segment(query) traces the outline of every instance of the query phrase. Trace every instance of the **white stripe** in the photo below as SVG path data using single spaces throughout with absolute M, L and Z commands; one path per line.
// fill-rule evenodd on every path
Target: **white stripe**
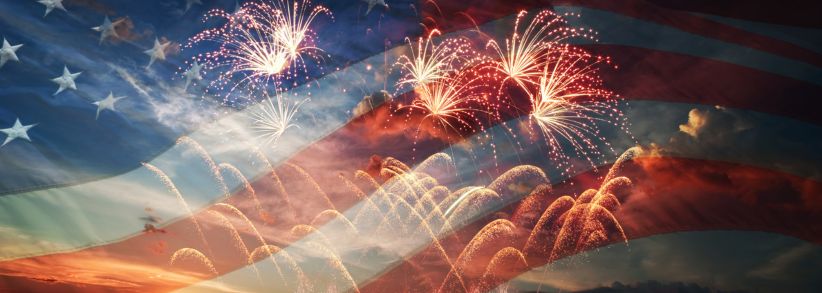
M 418 234 L 398 236 L 375 233 L 367 223 L 357 228 L 368 232 L 354 236 L 341 227 L 339 221 L 334 221 L 318 229 L 340 253 L 344 264 L 349 268 L 355 281 L 360 284 L 373 279 L 391 268 L 399 262 L 431 244 L 431 239 Z M 691 109 L 698 108 L 706 112 L 711 106 L 644 101 L 632 103 L 632 110 L 628 115 L 647 115 L 651 112 L 657 113 L 659 117 L 665 117 L 671 121 L 646 121 L 638 126 L 647 137 L 638 138 L 647 146 L 652 142 L 665 148 L 669 138 L 678 133 L 678 120 L 685 119 Z M 734 153 L 723 149 L 713 153 L 701 150 L 686 149 L 674 155 L 678 157 L 738 162 L 745 164 L 796 172 L 808 172 L 803 167 L 807 162 L 797 165 L 786 164 L 782 161 L 769 159 L 775 156 L 787 157 L 790 153 L 796 161 L 806 160 L 808 154 L 801 154 L 782 149 L 768 149 L 752 145 L 739 147 Z M 474 147 L 469 154 L 463 145 L 488 146 L 483 134 L 469 138 L 470 143 L 457 145 L 443 151 L 453 156 L 460 174 L 452 174 L 447 178 L 437 178 L 439 182 L 446 184 L 452 192 L 465 185 L 459 182 L 489 182 L 482 174 L 494 173 L 496 162 L 490 159 L 492 148 L 479 149 Z M 274 281 L 278 278 L 268 259 L 257 263 L 257 267 L 263 274 L 264 284 L 257 283 L 255 272 L 249 267 L 244 267 L 211 280 L 202 282 L 180 290 L 178 292 L 204 292 L 216 288 L 253 292 L 281 291 L 289 289 Z M 316 254 L 316 249 L 309 244 L 322 238 L 314 233 L 284 249 L 291 256 L 297 258 L 311 280 L 318 280 L 318 284 L 332 281 L 340 291 L 347 291 L 352 286 L 341 280 L 327 280 L 328 274 L 324 259 Z M 541 153 L 537 147 L 528 148 L 525 154 L 509 151 L 516 146 L 509 143 L 504 129 L 499 126 L 488 130 L 493 136 L 500 162 L 507 162 L 506 166 L 517 161 L 519 156 L 529 158 L 526 164 L 539 166 L 549 175 L 551 182 L 559 182 L 568 178 L 551 169 L 552 163 L 547 157 L 547 153 Z M 488 205 L 474 215 L 451 224 L 457 229 L 480 215 L 487 215 L 499 209 L 503 205 Z M 768 125 L 786 122 L 784 118 L 756 113 L 750 114 L 763 120 L 755 121 L 757 125 Z M 633 146 L 633 140 L 623 138 L 610 140 L 615 149 L 620 151 Z M 343 213 L 352 220 L 365 203 L 363 202 Z M 802 135 L 794 137 L 778 137 L 789 141 L 804 141 L 808 132 L 799 131 Z M 361 257 L 359 253 L 370 248 L 380 252 L 377 256 Z M 822 128 L 805 124 L 803 130 L 822 134 Z M 590 166 L 579 166 L 570 173 L 577 174 L 589 171 Z M 615 160 L 616 154 L 612 154 L 603 162 L 597 162 L 601 165 Z M 379 198 L 375 193 L 371 198 L 375 201 Z M 814 168 L 815 175 L 819 175 L 819 168 Z M 385 231 L 399 231 L 398 228 Z M 516 122 L 509 125 L 520 124 Z

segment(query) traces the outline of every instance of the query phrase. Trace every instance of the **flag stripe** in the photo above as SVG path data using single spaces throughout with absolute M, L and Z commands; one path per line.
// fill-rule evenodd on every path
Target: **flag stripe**
M 790 1 L 779 2 L 779 5 L 769 5 L 767 10 L 758 5 L 740 5 L 740 3 L 731 1 L 718 3 L 714 1 L 668 1 L 650 0 L 658 5 L 675 9 L 720 15 L 729 17 L 796 26 L 816 28 L 822 28 L 822 21 L 813 16 L 813 11 L 819 11 L 821 7 L 819 3 L 809 3 L 801 1 L 794 2 Z
M 585 10 L 595 10 L 617 14 L 639 21 L 668 27 L 685 32 L 794 59 L 816 66 L 822 65 L 822 54 L 790 43 L 737 28 L 691 13 L 669 9 L 641 0 L 636 0 L 616 2 L 608 1 L 565 0 L 561 1 L 551 1 L 554 10 L 565 13 L 570 7 Z M 473 27 L 476 23 L 483 24 L 523 10 L 535 10 L 546 5 L 549 1 L 518 1 L 514 3 L 498 0 L 484 0 L 465 3 L 457 1 L 437 3 L 437 7 L 424 10 L 425 16 L 442 29 L 463 29 Z M 628 34 L 636 34 L 641 37 L 650 40 L 661 36 L 644 33 L 642 29 L 606 18 L 611 27 L 605 26 L 594 27 L 598 32 L 600 37 L 606 37 L 615 30 L 621 30 Z M 586 13 L 580 13 L 584 23 L 594 23 Z M 592 27 L 588 24 L 582 27 Z M 691 46 L 699 43 L 690 43 Z
M 807 223 L 814 223 L 822 220 L 820 214 L 822 185 L 818 182 L 764 169 L 713 161 L 672 158 L 635 158 L 636 163 L 625 167 L 620 174 L 631 179 L 634 185 L 629 194 L 623 196 L 622 205 L 615 214 L 630 240 L 670 232 L 714 230 L 743 230 L 766 231 L 788 235 L 818 244 L 822 243 L 821 228 Z M 436 248 L 430 246 L 418 254 L 370 282 L 360 292 L 393 292 L 400 289 L 409 280 L 422 279 L 423 274 L 437 289 L 450 271 L 450 266 L 431 252 Z M 453 235 L 439 241 L 456 256 L 480 229 L 495 217 L 472 223 Z M 545 200 L 549 202 L 560 195 L 581 193 L 579 189 L 593 186 L 602 175 L 589 172 L 578 176 L 557 186 Z M 533 253 L 527 259 L 529 268 L 539 267 L 546 263 L 548 255 Z M 516 238 L 507 240 L 516 247 L 523 247 L 527 233 L 517 233 Z M 471 263 L 471 267 L 482 270 L 490 259 L 481 259 Z M 465 276 L 470 288 L 477 285 L 477 276 Z M 416 271 L 410 263 L 425 264 L 425 272 Z M 508 214 L 514 212 L 515 204 L 503 210 Z M 516 276 L 524 271 L 510 271 L 511 276 Z M 611 238 L 609 244 L 620 240 Z M 562 256 L 572 255 L 566 251 Z
M 604 1 L 582 1 L 578 4 L 573 1 L 569 1 L 562 6 L 580 6 L 609 11 L 636 18 L 676 28 L 683 31 L 739 45 L 805 62 L 812 65 L 818 66 L 822 65 L 822 54 L 787 42 L 720 23 L 705 17 L 685 12 L 673 11 L 644 1 L 634 0 L 629 4 Z
M 360 121 L 359 130 L 353 127 L 344 134 L 339 134 L 313 146 L 311 151 L 296 157 L 290 161 L 307 169 L 328 193 L 338 210 L 352 205 L 357 199 L 343 191 L 333 192 L 341 182 L 335 177 L 337 173 L 350 174 L 357 168 L 365 168 L 368 154 L 374 153 L 381 154 L 386 143 L 380 140 L 363 143 L 377 149 L 369 150 L 356 145 L 351 146 L 356 152 L 351 149 L 338 149 L 329 146 L 351 145 L 351 139 L 372 131 L 364 126 L 377 124 L 379 130 L 379 116 L 369 116 L 371 120 Z M 15 261 L 6 264 L 18 262 L 53 263 L 71 263 L 74 258 L 91 259 L 101 258 L 110 259 L 117 258 L 129 260 L 138 264 L 145 263 L 145 267 L 167 268 L 168 255 L 175 247 L 200 246 L 201 244 L 192 230 L 190 221 L 179 221 L 163 228 L 168 232 L 143 234 L 124 241 L 66 254 L 59 254 Z M 275 217 L 273 226 L 259 226 L 263 234 L 273 237 L 272 243 L 288 243 L 287 239 L 274 235 L 287 235 L 287 230 L 296 222 L 311 222 L 311 217 L 325 208 L 312 190 L 291 190 L 292 186 L 305 185 L 299 178 L 289 177 L 293 171 L 281 166 L 278 171 L 283 180 L 291 180 L 287 187 L 290 195 L 295 198 L 301 194 L 301 201 L 295 204 L 300 216 L 295 219 L 292 214 L 275 206 L 266 206 Z M 220 272 L 229 271 L 243 265 L 243 261 L 235 256 L 233 251 L 225 251 L 226 255 L 215 257 L 215 264 Z M 249 203 L 248 195 L 240 191 L 230 202 L 242 208 L 253 218 L 259 218 Z M 259 180 L 253 184 L 258 195 L 280 195 L 269 180 Z M 216 245 L 228 241 L 220 228 L 206 228 L 208 240 Z M 423 143 L 416 153 L 420 156 L 435 151 L 437 147 Z M 669 107 L 682 107 L 679 113 L 683 116 L 693 106 L 681 104 L 669 104 Z M 638 102 L 633 107 L 641 108 L 641 104 L 648 104 L 647 109 L 654 110 L 659 102 Z M 331 163 L 335 160 L 321 160 L 327 158 L 355 157 L 350 161 L 338 161 L 339 167 Z M 495 136 L 498 140 L 504 141 L 504 131 L 496 127 Z M 208 221 L 209 217 L 205 212 L 200 212 L 198 218 L 202 222 Z M 153 253 L 157 243 L 164 243 L 158 254 Z M 678 121 L 667 128 L 676 133 Z M 533 157 L 546 159 L 537 149 Z M 495 169 L 490 161 L 491 165 L 480 168 L 482 170 Z M 781 124 L 766 120 L 759 124 Z M 698 158 L 707 154 L 698 152 L 693 154 Z M 754 154 L 746 154 L 743 158 L 758 157 Z M 672 134 L 654 136 L 670 137 Z M 551 180 L 563 180 L 562 176 Z M 395 154 L 391 149 L 385 152 Z M 403 144 L 397 144 L 397 148 L 401 148 Z M 723 154 L 717 154 L 721 160 Z M 544 166 L 551 166 L 548 161 Z M 135 252 L 135 247 L 142 248 Z

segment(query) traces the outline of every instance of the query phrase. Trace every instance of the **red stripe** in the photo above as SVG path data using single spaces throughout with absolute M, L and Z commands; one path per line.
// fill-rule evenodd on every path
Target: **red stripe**
M 665 100 L 713 103 L 715 99 L 727 98 L 718 102 L 764 110 L 774 110 L 775 105 L 769 104 L 779 89 L 794 89 L 806 86 L 808 92 L 819 92 L 818 87 L 734 65 L 706 60 L 697 60 L 692 57 L 633 48 L 600 45 L 597 50 L 613 51 L 619 64 L 634 64 L 606 76 L 606 81 L 621 86 L 618 91 L 628 91 L 627 97 L 638 96 L 642 98 L 656 97 Z M 407 162 L 413 157 L 424 157 L 447 146 L 447 142 L 424 137 L 417 145 L 417 152 L 413 153 L 408 146 L 413 145 L 413 135 L 402 134 L 408 124 L 386 121 L 388 114 L 385 107 L 381 107 L 373 113 L 347 125 L 328 137 L 312 145 L 295 156 L 288 162 L 302 166 L 317 180 L 339 210 L 344 210 L 357 201 L 349 192 L 341 189 L 337 174 L 351 175 L 356 169 L 367 169 L 368 157 L 373 154 L 393 156 Z M 144 234 L 114 243 L 75 252 L 29 258 L 0 264 L 0 274 L 36 273 L 42 281 L 76 269 L 89 269 L 102 277 L 108 274 L 137 283 L 142 290 L 163 290 L 188 285 L 192 280 L 170 282 L 122 269 L 108 269 L 103 264 L 123 263 L 132 266 L 142 266 L 150 273 L 167 268 L 170 253 L 180 247 L 197 247 L 205 251 L 193 232 L 189 221 L 178 221 L 164 228 L 167 234 L 157 233 Z M 279 201 L 280 193 L 267 176 L 253 184 L 269 211 L 272 224 L 264 225 L 261 216 L 252 216 L 259 227 L 266 227 L 265 235 L 273 237 L 268 241 L 282 245 L 294 239 L 282 238 L 295 223 L 307 223 L 322 210 L 323 199 L 308 184 L 288 184 L 289 192 L 295 203 L 296 215 L 276 208 L 285 206 Z M 214 259 L 218 271 L 227 272 L 245 265 L 232 249 L 217 250 Z M 208 241 L 215 247 L 233 247 L 222 228 L 206 225 Z M 246 195 L 240 194 L 228 199 L 249 215 L 256 215 Z M 0 285 L 7 286 L 19 286 L 28 282 L 41 283 L 33 279 L 9 276 Z M 688 70 L 677 78 L 664 78 L 683 71 L 675 66 L 666 67 L 658 64 L 695 64 L 701 70 Z M 277 173 L 290 182 L 301 182 L 290 167 L 277 167 Z M 805 107 L 785 108 L 793 115 L 802 116 Z M 713 79 L 703 78 L 703 72 L 723 72 Z M 78 263 L 97 263 L 97 266 L 77 266 Z M 624 75 L 638 77 L 634 79 L 620 80 Z M 657 71 L 652 75 L 644 74 L 651 68 Z M 208 218 L 205 212 L 200 212 L 197 217 Z M 255 243 L 253 238 L 246 236 L 247 243 Z M 43 271 L 43 265 L 54 269 Z M 748 83 L 751 79 L 759 82 Z
M 822 183 L 775 171 L 753 167 L 713 161 L 670 158 L 641 158 L 624 167 L 619 175 L 629 177 L 634 184 L 633 188 L 616 194 L 624 202 L 615 214 L 630 239 L 681 231 L 722 230 L 750 230 L 775 232 L 822 244 L 822 227 L 814 224 L 822 221 Z M 360 290 L 364 292 L 399 292 L 411 283 L 417 290 L 430 291 L 438 289 L 451 269 L 434 251 L 434 247 L 430 246 L 385 274 L 377 278 Z M 514 218 L 523 219 L 514 212 L 519 207 L 515 204 L 480 221 L 473 223 L 441 241 L 451 257 L 455 259 L 476 233 L 495 218 L 514 213 Z M 540 212 L 559 196 L 578 194 L 584 189 L 599 185 L 602 174 L 590 172 L 578 176 L 557 186 L 553 192 L 533 195 L 545 204 L 539 208 Z M 548 262 L 549 255 L 537 250 L 529 250 L 526 267 L 507 266 L 495 284 L 499 284 L 527 270 L 542 266 Z M 473 257 L 469 263 L 464 278 L 468 288 L 476 288 L 481 282 L 480 277 L 496 249 Z M 517 220 L 519 231 L 511 237 L 488 243 L 489 248 L 511 246 L 522 250 L 536 220 Z M 622 241 L 613 235 L 599 246 Z M 578 253 L 575 249 L 561 252 L 560 257 Z M 550 234 L 541 234 L 549 244 Z M 462 287 L 452 283 L 451 289 Z
M 798 60 L 817 66 L 822 66 L 822 55 L 816 52 L 791 43 L 754 33 L 718 22 L 687 12 L 665 8 L 649 2 L 641 0 L 618 1 L 574 0 L 542 1 L 537 0 L 527 1 L 519 1 L 514 4 L 505 0 L 482 0 L 478 1 L 439 1 L 436 7 L 432 4 L 423 5 L 424 16 L 429 27 L 436 27 L 448 31 L 470 28 L 476 24 L 480 24 L 495 20 L 521 11 L 556 5 L 580 6 L 609 11 L 638 19 L 657 23 L 677 29 L 711 38 L 736 44 Z
M 818 124 L 822 124 L 822 116 L 818 115 L 818 110 L 810 105 L 815 105 L 818 97 L 822 96 L 822 86 L 816 85 L 775 74 L 729 63 L 681 54 L 631 47 L 611 45 L 586 46 L 592 51 L 611 56 L 616 64 L 620 66 L 618 70 L 604 72 L 603 77 L 609 87 L 627 99 L 652 100 L 718 105 L 780 115 Z
M 686 12 L 677 11 L 665 8 L 640 0 L 631 0 L 627 2 L 582 0 L 578 2 L 574 0 L 561 0 L 555 4 L 563 3 L 574 4 L 598 9 L 607 10 L 644 20 L 661 24 L 699 35 L 736 44 L 798 60 L 817 66 L 822 66 L 822 55 L 816 52 L 782 40 L 775 39 L 718 22 Z
M 819 17 L 818 12 L 822 10 L 822 3 L 814 1 L 724 1 L 699 0 L 649 0 L 657 5 L 673 9 L 682 10 L 692 12 L 717 15 L 732 18 L 742 19 L 752 21 L 794 26 L 808 27 L 817 29 L 822 28 L 822 18 Z

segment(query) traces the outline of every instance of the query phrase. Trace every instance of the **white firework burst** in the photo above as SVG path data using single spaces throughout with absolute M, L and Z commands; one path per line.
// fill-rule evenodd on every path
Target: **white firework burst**
M 299 109 L 308 99 L 296 102 L 291 102 L 285 99 L 282 94 L 278 93 L 273 97 L 268 96 L 251 111 L 251 117 L 253 121 L 252 128 L 256 135 L 258 140 L 263 142 L 266 145 L 276 145 L 277 142 L 287 129 L 294 127 L 299 128 L 299 126 L 293 121 Z

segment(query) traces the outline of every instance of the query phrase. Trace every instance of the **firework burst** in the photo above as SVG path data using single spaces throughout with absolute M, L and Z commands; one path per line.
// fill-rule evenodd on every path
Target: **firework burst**
M 423 113 L 423 120 L 430 119 L 434 126 L 439 126 L 448 131 L 453 130 L 458 132 L 473 129 L 477 124 L 477 113 L 490 113 L 487 108 L 487 99 L 490 95 L 486 89 L 488 84 L 484 75 L 479 74 L 477 70 L 487 57 L 475 50 L 470 40 L 463 37 L 443 37 L 439 30 L 434 29 L 424 37 L 420 37 L 415 44 L 407 37 L 409 52 L 401 56 L 395 64 L 401 71 L 402 75 L 396 86 L 398 90 L 404 87 L 413 88 L 414 97 L 412 101 L 399 109 L 410 109 L 409 116 L 416 110 Z
M 445 39 L 437 43 L 435 39 L 441 36 L 440 31 L 435 29 L 430 32 L 426 37 L 420 37 L 417 41 L 416 46 L 412 43 L 410 38 L 406 38 L 411 52 L 407 55 L 400 56 L 396 64 L 404 74 L 404 75 L 397 84 L 398 88 L 405 85 L 409 85 L 416 88 L 437 81 L 448 78 L 449 74 L 455 71 L 460 60 L 468 60 L 467 56 L 475 54 L 470 45 L 465 39 L 458 38 L 450 39 Z
M 300 128 L 293 121 L 295 116 L 302 104 L 308 101 L 307 99 L 294 103 L 288 101 L 284 99 L 282 94 L 277 93 L 274 98 L 268 96 L 260 103 L 256 107 L 251 113 L 251 117 L 253 121 L 252 130 L 257 134 L 257 138 L 267 145 L 276 144 L 279 139 L 287 129 L 294 127 Z
M 278 88 L 289 81 L 295 82 L 301 77 L 307 79 L 307 66 L 313 60 L 317 64 L 321 64 L 323 51 L 315 45 L 316 34 L 311 30 L 311 26 L 317 17 L 324 15 L 333 18 L 329 10 L 322 6 L 312 6 L 310 0 L 287 2 L 283 0 L 276 0 L 269 2 L 247 2 L 233 12 L 216 9 L 206 14 L 205 21 L 216 19 L 223 21 L 223 26 L 205 30 L 191 38 L 188 47 L 204 42 L 215 42 L 217 46 L 215 50 L 200 55 L 196 58 L 208 70 L 218 72 L 218 77 L 210 86 L 221 92 L 227 91 L 224 102 L 228 102 L 235 89 L 248 86 L 251 90 L 265 89 L 271 86 Z M 242 98 L 248 100 L 247 96 Z
M 475 87 L 469 83 L 461 81 L 461 77 L 449 77 L 449 78 L 428 83 L 420 86 L 415 89 L 417 96 L 408 107 L 421 110 L 425 113 L 425 118 L 430 118 L 436 123 L 451 129 L 456 130 L 466 127 L 470 128 L 472 124 L 470 120 L 474 119 L 474 115 L 475 109 L 469 105 L 471 101 L 483 98 L 471 90 Z
M 593 40 L 595 34 L 592 30 L 581 29 L 570 27 L 564 17 L 551 11 L 546 10 L 535 15 L 527 27 L 521 33 L 519 28 L 528 13 L 522 10 L 516 18 L 512 34 L 505 41 L 505 46 L 501 47 L 495 40 L 490 40 L 486 46 L 496 53 L 497 61 L 491 63 L 491 67 L 504 76 L 501 87 L 508 81 L 512 81 L 524 90 L 529 91 L 532 87 L 537 85 L 541 77 L 544 61 L 548 52 L 558 46 L 562 46 L 562 42 L 572 38 L 585 38 Z M 574 16 L 570 13 L 563 16 Z
M 603 123 L 616 123 L 615 119 L 621 116 L 621 112 L 615 106 L 618 96 L 604 86 L 599 74 L 599 69 L 602 64 L 609 64 L 610 60 L 605 57 L 593 55 L 581 49 L 570 46 L 558 46 L 547 53 L 535 94 L 530 95 L 531 110 L 529 114 L 533 122 L 538 126 L 550 148 L 551 157 L 559 158 L 564 163 L 569 157 L 561 150 L 569 144 L 576 153 L 594 165 L 591 157 L 601 155 L 599 143 L 608 144 L 601 135 L 597 125 Z

